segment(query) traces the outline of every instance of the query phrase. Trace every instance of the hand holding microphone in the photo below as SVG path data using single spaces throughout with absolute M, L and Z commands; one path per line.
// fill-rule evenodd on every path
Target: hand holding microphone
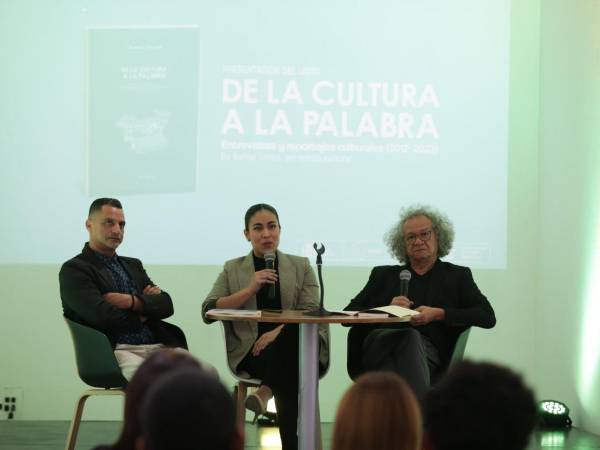
M 266 264 L 266 268 L 264 270 L 256 271 L 248 287 L 251 291 L 252 295 L 258 293 L 265 284 L 269 284 L 268 294 L 270 300 L 275 298 L 275 284 L 278 280 L 278 276 L 275 270 L 274 264 L 275 260 L 275 253 L 265 253 L 264 256 Z

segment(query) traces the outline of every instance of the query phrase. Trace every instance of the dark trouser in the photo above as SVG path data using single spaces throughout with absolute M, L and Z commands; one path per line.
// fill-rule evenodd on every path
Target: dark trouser
M 362 350 L 363 367 L 368 371 L 383 370 L 392 371 L 401 375 L 413 390 L 417 398 L 421 404 L 430 385 L 431 375 L 440 365 L 438 352 L 429 339 L 413 328 L 404 328 L 402 329 L 375 329 L 368 334 L 363 343 Z
M 236 369 L 246 371 L 253 377 L 261 379 L 263 384 L 270 387 L 274 393 L 281 440 L 283 450 L 296 450 L 298 446 L 297 433 L 298 405 L 299 343 L 298 325 L 286 324 L 276 339 L 269 345 L 256 358 L 250 351 L 241 362 Z

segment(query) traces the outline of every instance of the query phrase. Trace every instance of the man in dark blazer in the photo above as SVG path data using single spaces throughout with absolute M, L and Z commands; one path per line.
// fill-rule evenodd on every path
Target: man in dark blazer
M 116 250 L 124 238 L 125 220 L 121 204 L 117 199 L 99 198 L 91 204 L 86 222 L 89 238 L 81 253 L 63 264 L 59 274 L 60 292 L 65 317 L 98 330 L 106 334 L 115 350 L 115 354 L 125 377 L 129 378 L 149 353 L 164 346 L 170 346 L 187 348 L 185 337 L 178 328 L 160 320 L 173 315 L 173 304 L 169 294 L 154 284 L 148 276 L 140 260 L 116 255 Z
M 387 236 L 387 242 L 394 256 L 405 265 L 375 267 L 372 271 L 367 284 L 345 309 L 350 310 L 360 310 L 392 304 L 414 309 L 420 313 L 412 317 L 410 323 L 383 327 L 379 325 L 357 325 L 351 328 L 348 337 L 348 372 L 353 379 L 365 371 L 374 370 L 392 370 L 404 377 L 414 390 L 418 398 L 422 400 L 431 383 L 447 368 L 458 335 L 469 326 L 492 328 L 496 321 L 493 309 L 474 282 L 470 269 L 439 260 L 450 252 L 454 236 L 452 225 L 445 216 L 428 207 L 412 207 L 405 210 L 398 224 Z M 407 296 L 401 295 L 400 273 L 404 270 L 411 274 Z

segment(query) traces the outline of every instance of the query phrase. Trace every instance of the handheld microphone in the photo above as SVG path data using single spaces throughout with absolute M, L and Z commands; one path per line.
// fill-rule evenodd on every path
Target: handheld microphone
M 403 296 L 407 297 L 408 296 L 408 292 L 409 284 L 411 277 L 411 273 L 409 270 L 405 269 L 400 272 L 399 278 L 400 276 L 400 295 Z
M 268 269 L 275 270 L 275 253 L 271 252 L 267 253 L 265 253 L 264 256 L 266 264 L 266 268 Z M 269 284 L 268 293 L 268 298 L 271 300 L 275 298 L 275 291 L 276 287 L 275 284 Z

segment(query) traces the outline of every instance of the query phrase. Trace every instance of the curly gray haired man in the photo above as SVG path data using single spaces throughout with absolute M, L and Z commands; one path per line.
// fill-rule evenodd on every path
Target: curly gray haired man
M 385 240 L 389 248 L 391 253 L 399 262 L 403 262 L 407 261 L 407 243 L 404 228 L 405 224 L 410 220 L 421 216 L 429 220 L 431 223 L 430 229 L 434 234 L 437 241 L 437 251 L 438 257 L 446 257 L 451 251 L 455 235 L 453 225 L 446 215 L 428 206 L 415 205 L 401 209 L 400 220 L 390 230 L 386 235 Z M 426 235 L 422 236 L 427 239 Z
M 404 208 L 401 212 L 399 221 L 387 234 L 385 238 L 391 252 L 402 265 L 374 267 L 367 284 L 345 309 L 350 310 L 360 310 L 383 306 L 394 305 L 414 309 L 420 313 L 411 317 L 410 326 L 403 324 L 394 328 L 379 328 L 375 325 L 358 325 L 351 328 L 348 337 L 348 373 L 353 379 L 364 372 L 372 370 L 390 370 L 398 373 L 405 378 L 421 401 L 430 385 L 447 369 L 458 335 L 469 326 L 492 328 L 496 322 L 494 311 L 475 283 L 470 269 L 439 260 L 450 252 L 454 238 L 454 229 L 447 216 L 428 206 L 417 205 Z M 401 292 L 400 273 L 410 274 L 408 293 Z

